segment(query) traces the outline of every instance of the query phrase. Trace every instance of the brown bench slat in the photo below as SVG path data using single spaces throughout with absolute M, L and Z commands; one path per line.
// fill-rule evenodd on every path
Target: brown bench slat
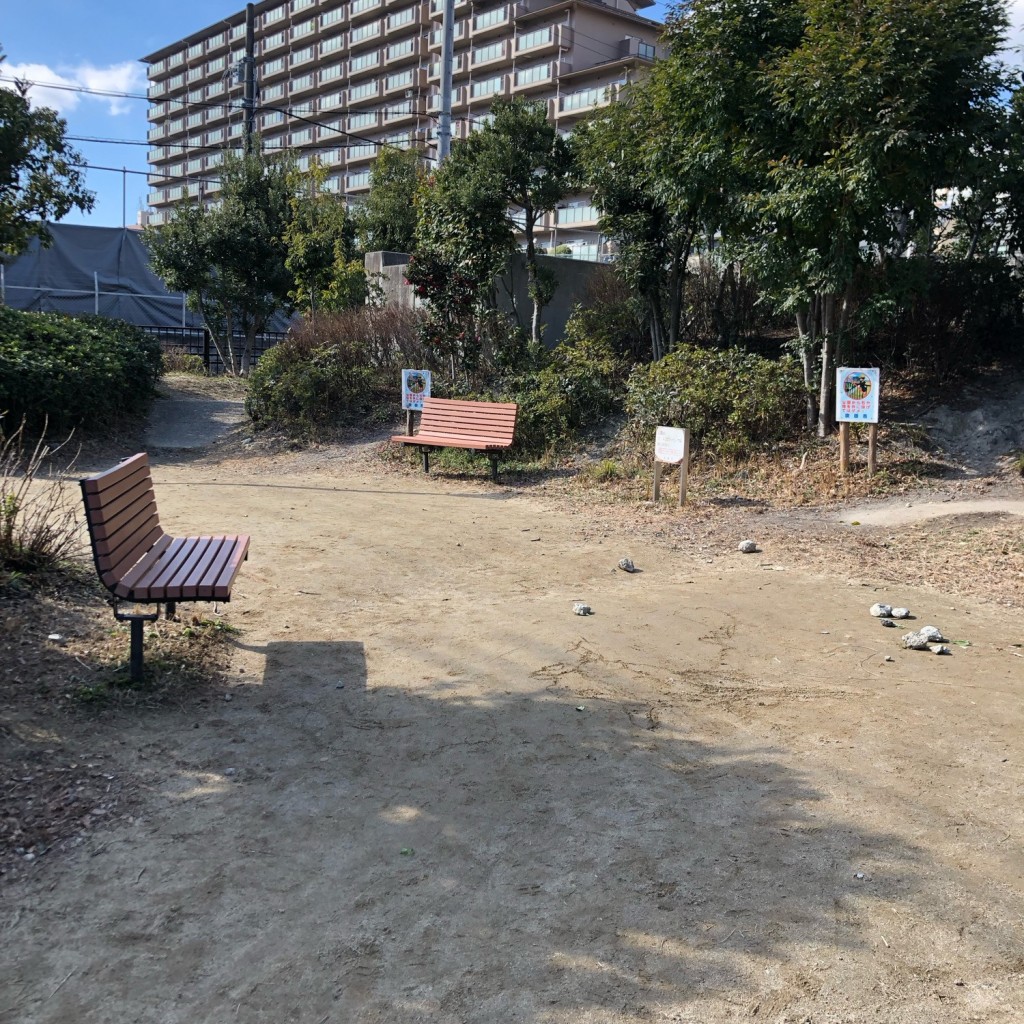
M 409 439 L 409 443 L 431 446 L 452 447 L 464 447 L 482 450 L 488 450 L 492 449 L 503 450 L 504 445 L 496 444 L 493 438 L 472 438 L 464 436 L 450 436 L 418 434 Z
M 174 576 L 183 559 L 187 558 L 198 542 L 198 537 L 171 538 L 171 543 L 165 548 L 158 559 L 134 580 L 131 590 L 133 600 L 143 601 L 164 599 L 166 585 Z
M 103 580 L 118 598 L 129 599 L 134 582 L 158 560 L 163 552 L 173 539 L 165 533 L 135 564 L 127 569 L 119 578 L 115 577 L 115 583 L 107 583 L 106 579 Z
M 234 580 L 247 556 L 250 540 L 249 535 L 240 535 L 233 538 L 234 542 L 228 558 L 219 575 L 212 582 L 212 597 L 217 600 L 228 600 Z
M 130 490 L 113 501 L 104 503 L 100 495 L 86 495 L 86 506 L 90 512 L 94 537 L 106 537 L 117 525 L 115 520 L 127 510 L 143 500 L 155 500 L 151 482 L 141 481 Z
M 223 537 L 217 551 L 209 564 L 207 571 L 200 582 L 198 589 L 198 597 L 212 599 L 222 573 L 226 573 L 234 555 L 236 538 L 232 537 Z
M 127 542 L 139 534 L 160 528 L 156 508 L 155 501 L 151 499 L 145 504 L 133 509 L 131 515 L 126 514 L 120 519 L 116 528 L 109 531 L 108 536 L 101 538 L 97 535 L 94 539 L 94 545 L 97 556 L 106 557 L 113 555 Z
M 219 561 L 226 538 L 222 536 L 215 536 L 210 538 L 202 557 L 194 566 L 182 585 L 184 600 L 194 599 L 203 596 L 201 585 L 205 579 L 219 571 Z
M 107 582 L 108 577 L 117 582 L 122 580 L 126 573 L 134 567 L 142 557 L 146 555 L 155 543 L 167 535 L 157 526 L 126 541 L 116 552 L 109 556 L 97 557 L 97 561 L 102 565 L 101 573 L 105 583 L 110 587 L 114 584 Z
M 127 477 L 143 469 L 148 476 L 149 470 L 149 462 L 147 453 L 138 453 L 120 463 L 111 469 L 85 479 L 81 483 L 83 492 L 90 495 L 103 492 L 104 490 L 121 482 Z
M 188 537 L 189 545 L 187 549 L 183 550 L 173 564 L 169 565 L 168 571 L 159 583 L 167 600 L 183 600 L 184 583 L 196 564 L 201 560 L 209 542 L 210 537 Z

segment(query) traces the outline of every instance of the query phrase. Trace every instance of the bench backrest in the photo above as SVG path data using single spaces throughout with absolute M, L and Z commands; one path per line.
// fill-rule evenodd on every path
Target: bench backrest
M 512 444 L 518 407 L 515 403 L 499 403 L 432 398 L 424 399 L 419 429 L 421 434 L 461 441 L 484 443 L 498 447 L 507 447 Z
M 140 453 L 125 460 L 114 468 L 81 481 L 85 511 L 96 568 L 104 585 L 112 590 L 124 575 L 164 534 L 159 521 L 147 454 Z

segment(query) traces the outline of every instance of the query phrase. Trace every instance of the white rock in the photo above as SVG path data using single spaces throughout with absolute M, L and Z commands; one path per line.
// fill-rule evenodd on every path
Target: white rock
M 634 573 L 636 570 L 633 561 L 627 557 L 623 557 L 618 563 L 618 568 L 628 573 Z
M 929 642 L 924 636 L 917 632 L 911 632 L 906 634 L 902 638 L 903 646 L 908 649 L 915 650 L 927 650 Z
M 892 613 L 892 607 L 886 604 L 875 603 L 869 610 L 871 615 L 877 617 L 891 617 Z
M 931 652 L 936 655 L 948 655 L 952 653 L 949 647 L 943 644 L 931 645 Z
M 911 614 L 909 609 L 900 607 L 898 608 L 892 608 L 891 613 L 891 617 L 895 619 L 905 619 L 909 618 Z
M 738 550 L 742 553 L 754 553 L 758 550 L 756 542 L 750 539 L 745 539 L 739 543 Z
M 931 643 L 943 643 L 946 639 L 942 634 L 941 630 L 937 627 L 932 625 L 927 625 L 920 628 L 917 633 Z
M 573 605 L 573 611 L 575 615 L 586 616 L 592 614 L 592 609 L 588 604 L 581 602 L 575 602 Z

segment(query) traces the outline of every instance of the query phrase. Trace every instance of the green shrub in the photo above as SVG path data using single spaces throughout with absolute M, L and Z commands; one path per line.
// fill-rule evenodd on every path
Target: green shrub
M 312 348 L 302 341 L 290 338 L 265 352 L 250 375 L 246 406 L 248 414 L 257 427 L 275 426 L 291 434 L 308 438 L 326 435 L 334 428 L 373 419 L 390 420 L 397 415 L 400 405 L 400 380 L 393 369 L 370 366 L 361 361 L 362 352 L 340 343 Z
M 49 313 L 27 313 L 0 307 L 0 413 L 6 413 L 8 425 L 24 421 L 27 430 L 38 434 L 47 422 L 52 429 L 62 430 L 82 424 L 89 428 L 114 422 L 124 415 L 143 412 L 151 399 L 162 366 L 159 344 L 136 327 L 121 321 L 98 317 L 71 317 Z
M 739 349 L 719 350 L 681 346 L 658 362 L 636 368 L 628 379 L 626 406 L 632 439 L 637 445 L 650 446 L 657 425 L 688 427 L 694 448 L 713 455 L 745 456 L 758 446 L 785 438 L 799 427 L 805 404 L 801 373 L 795 360 L 787 357 L 774 361 Z
M 582 429 L 593 426 L 603 418 L 621 407 L 624 365 L 606 342 L 581 338 L 577 345 L 562 344 L 552 351 L 546 365 L 539 370 L 510 378 L 499 391 L 498 400 L 515 401 L 519 406 L 514 450 L 520 455 L 530 457 L 539 456 L 561 447 Z
M 206 376 L 206 369 L 202 357 L 192 353 L 181 347 L 172 347 L 163 351 L 162 356 L 162 373 L 169 373 L 175 372 L 202 376 Z

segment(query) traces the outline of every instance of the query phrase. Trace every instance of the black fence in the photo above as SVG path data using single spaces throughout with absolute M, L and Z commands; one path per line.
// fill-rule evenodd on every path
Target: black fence
M 178 327 L 144 326 L 140 328 L 146 333 L 158 339 L 164 352 L 178 351 L 201 358 L 206 371 L 211 374 L 222 374 L 226 368 L 212 340 L 209 330 L 204 327 Z M 254 364 L 264 352 L 281 341 L 287 336 L 286 332 L 265 332 L 256 336 L 250 355 L 250 365 Z M 234 334 L 236 344 L 244 341 L 244 335 Z

